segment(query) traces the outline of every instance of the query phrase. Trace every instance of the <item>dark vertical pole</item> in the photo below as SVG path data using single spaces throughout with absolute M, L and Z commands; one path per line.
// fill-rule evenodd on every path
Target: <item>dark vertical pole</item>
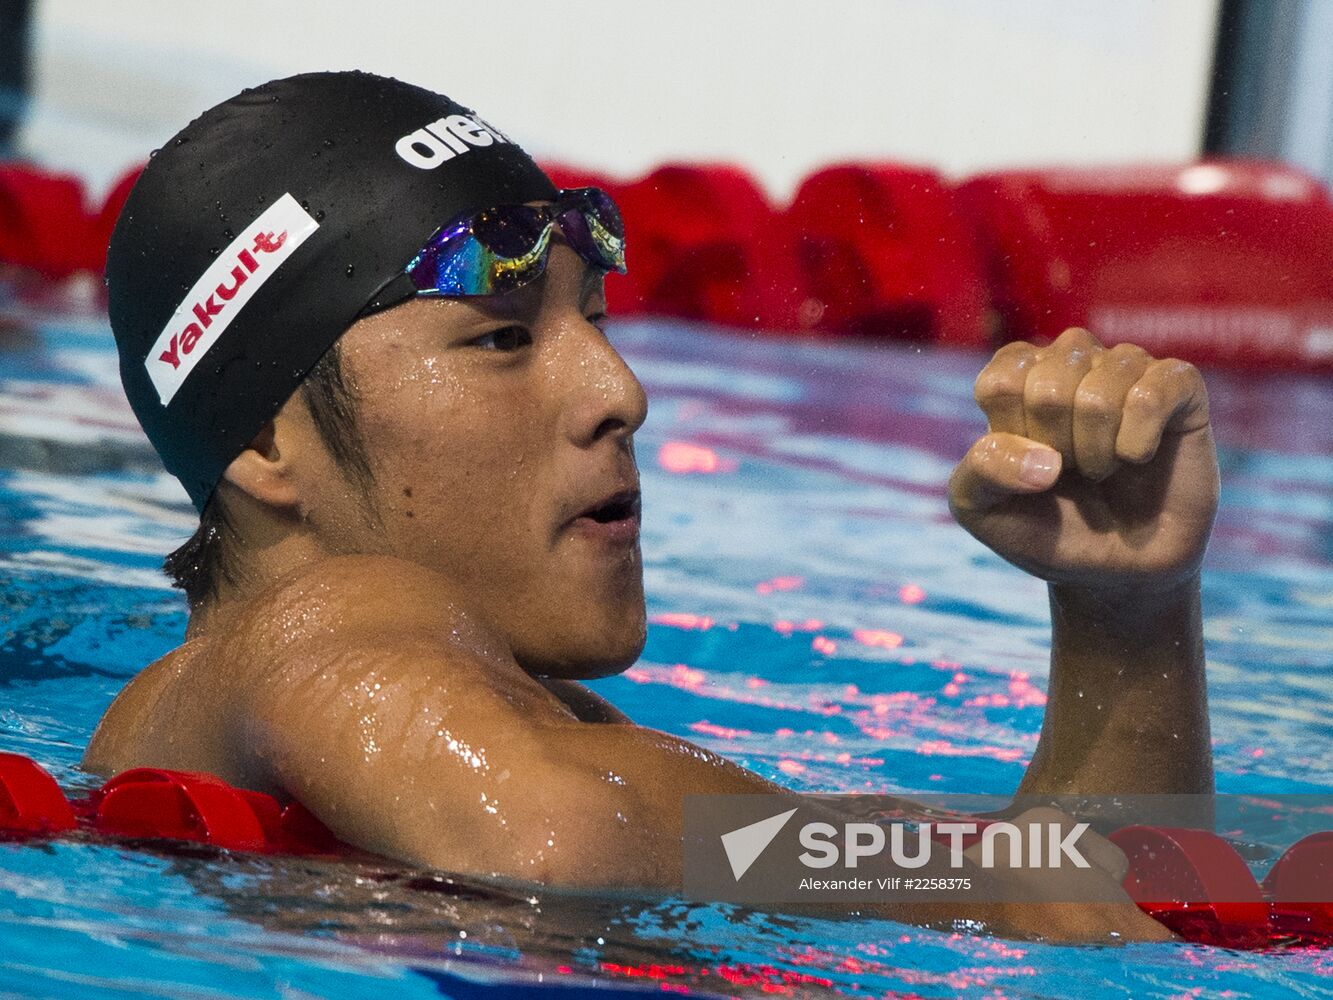
M 1247 155 L 1283 159 L 1287 150 L 1294 78 L 1302 45 L 1311 43 L 1301 35 L 1307 3 L 1325 3 L 1331 0 L 1220 0 L 1209 97 L 1202 145 L 1204 154 Z
M 1203 154 L 1219 154 L 1229 152 L 1229 127 L 1237 100 L 1239 50 L 1244 0 L 1220 0 L 1215 38 L 1208 103 L 1206 111 L 1202 149 Z
M 24 115 L 30 86 L 30 36 L 32 0 L 0 0 L 0 155 L 8 155 L 15 135 Z

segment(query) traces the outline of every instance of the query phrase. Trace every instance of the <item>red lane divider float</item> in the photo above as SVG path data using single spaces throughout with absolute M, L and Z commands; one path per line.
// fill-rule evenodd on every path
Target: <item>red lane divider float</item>
M 0 836 L 56 835 L 78 829 L 115 837 L 189 841 L 237 851 L 289 854 L 342 854 L 355 850 L 339 840 L 298 802 L 283 807 L 270 795 L 235 788 L 212 774 L 140 767 L 118 774 L 87 797 L 69 802 L 49 773 L 22 755 L 0 753 Z
M 801 305 L 806 298 L 785 218 L 775 211 L 757 182 L 741 169 L 725 165 L 670 165 L 660 167 L 641 179 L 619 186 L 612 192 L 624 215 L 631 257 L 628 301 L 611 302 L 625 312 L 669 315 L 751 329 L 799 329 Z M 620 282 L 610 280 L 607 293 L 614 298 L 624 293 L 614 287 Z
M 1116 830 L 1107 837 L 1124 852 L 1130 864 L 1122 886 L 1139 908 L 1187 942 L 1243 949 L 1302 946 L 1333 949 L 1333 830 L 1309 835 L 1287 849 L 1272 867 L 1261 886 L 1235 848 L 1214 833 L 1195 829 L 1133 825 Z M 992 821 L 970 818 L 978 832 L 960 837 L 964 850 L 981 841 L 981 833 Z M 950 840 L 944 833 L 934 838 L 944 844 Z
M 1204 831 L 1131 825 L 1109 837 L 1127 854 L 1130 865 L 1124 888 L 1141 908 L 1187 941 L 1240 948 L 1303 945 L 1333 947 L 1333 831 L 1311 834 L 1285 851 L 1260 885 L 1236 851 L 1218 836 Z M 140 768 L 121 773 L 87 797 L 70 803 L 49 773 L 21 754 L 0 753 L 0 837 L 56 836 L 79 828 L 105 836 L 190 841 L 233 850 L 267 853 L 336 855 L 356 850 L 338 841 L 312 814 L 295 802 L 284 808 L 269 795 L 235 788 L 211 774 Z M 964 839 L 965 846 L 979 839 L 979 834 Z
M 1187 829 L 1134 826 L 1115 831 L 1109 838 L 1126 853 L 1131 867 L 1124 886 L 1139 907 L 1185 939 L 1245 949 L 1280 943 L 1333 947 L 1333 830 L 1312 834 L 1292 845 L 1274 864 L 1261 884 L 1256 881 L 1249 867 L 1229 843 L 1209 832 Z
M 85 269 L 101 270 L 102 265 L 90 251 L 91 229 L 84 205 L 84 187 L 77 178 L 49 173 L 25 165 L 0 163 L 0 261 L 33 271 L 51 280 L 59 280 Z
M 36 763 L 20 755 L 5 753 L 0 755 L 0 831 L 13 834 L 54 834 L 74 829 L 76 824 L 73 810 L 53 778 Z
M 1125 890 L 1143 910 L 1187 940 L 1202 940 L 1233 947 L 1254 947 L 1269 943 L 1271 909 L 1251 871 L 1233 848 L 1219 837 L 1201 830 L 1132 826 L 1116 831 L 1108 838 L 1125 852 L 1131 867 L 1125 881 Z
M 1333 204 L 1321 182 L 1292 168 L 1276 164 L 1215 160 L 1186 165 L 1001 172 L 972 178 L 958 192 L 988 251 L 991 290 L 1009 339 L 1049 338 L 1071 325 L 1084 325 L 1107 343 L 1134 342 L 1159 355 L 1174 355 L 1194 361 L 1264 367 L 1326 368 L 1333 364 Z
M 1214 364 L 1332 370 L 1333 366 L 1333 203 L 1320 181 L 1286 165 L 1208 159 L 1185 165 L 1001 171 L 955 183 L 928 169 L 884 162 L 840 163 L 807 176 L 786 208 L 773 204 L 757 180 L 738 167 L 722 164 L 667 164 L 631 181 L 568 165 L 545 165 L 560 187 L 603 186 L 617 199 L 628 225 L 630 273 L 607 282 L 609 305 L 616 315 L 657 314 L 768 332 L 867 337 L 983 347 L 1011 339 L 1048 339 L 1072 325 L 1084 325 L 1107 343 L 1135 342 L 1158 354 Z M 0 163 L 0 260 L 57 281 L 77 272 L 101 273 L 108 237 L 139 171 L 131 170 L 92 208 L 79 180 L 23 165 Z
M 792 233 L 808 297 L 803 325 L 832 334 L 849 334 L 982 347 L 993 339 L 984 265 L 973 233 L 951 186 L 934 171 L 895 165 L 851 163 L 823 169 L 803 181 L 785 215 Z

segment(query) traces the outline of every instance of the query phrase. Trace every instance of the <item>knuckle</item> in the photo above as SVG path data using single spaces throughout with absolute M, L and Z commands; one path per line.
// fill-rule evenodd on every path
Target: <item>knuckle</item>
M 1000 445 L 994 436 L 989 435 L 979 440 L 969 451 L 965 458 L 965 463 L 977 470 L 983 472 L 988 468 L 993 467 L 999 459 L 1000 451 Z
M 1109 422 L 1118 415 L 1120 408 L 1119 401 L 1099 388 L 1080 387 L 1075 397 L 1075 410 L 1083 417 L 1092 419 L 1100 423 Z
M 1021 372 L 1010 369 L 988 367 L 979 375 L 974 384 L 973 394 L 975 401 L 981 404 L 1010 397 L 1017 398 L 1022 394 L 1023 379 Z
M 1030 342 L 1019 340 L 1009 342 L 996 350 L 993 356 L 993 360 L 1010 359 L 1022 357 L 1036 353 L 1037 348 Z
M 1075 389 L 1067 380 L 1052 376 L 1034 376 L 1027 380 L 1024 390 L 1024 402 L 1028 407 L 1039 410 L 1056 410 L 1067 407 L 1071 404 Z
M 1146 373 L 1166 383 L 1185 383 L 1191 385 L 1202 383 L 1202 375 L 1194 365 L 1186 361 L 1172 357 L 1154 360 L 1149 366 Z
M 1139 369 L 1146 370 L 1153 361 L 1151 355 L 1141 347 L 1131 344 L 1120 344 L 1111 349 L 1107 354 L 1108 362 L 1118 370 L 1123 371 L 1129 371 Z
M 1152 411 L 1160 408 L 1162 401 L 1162 395 L 1160 390 L 1154 386 L 1139 383 L 1132 387 L 1126 397 L 1126 406 L 1145 411 Z
M 1076 346 L 1101 345 L 1090 331 L 1082 327 L 1071 327 L 1065 329 L 1056 339 L 1055 343 L 1065 346 Z
M 1166 360 L 1170 362 L 1171 366 L 1169 370 L 1173 376 L 1184 382 L 1192 388 L 1203 386 L 1204 380 L 1201 371 L 1193 364 L 1186 361 L 1172 358 Z
M 1109 354 L 1118 360 L 1125 358 L 1140 359 L 1152 357 L 1146 350 L 1139 345 L 1127 342 L 1122 342 L 1109 348 Z

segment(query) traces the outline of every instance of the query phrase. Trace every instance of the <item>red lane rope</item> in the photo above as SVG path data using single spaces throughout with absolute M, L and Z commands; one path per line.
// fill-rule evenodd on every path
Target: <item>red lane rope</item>
M 1277 860 L 1261 886 L 1236 851 L 1220 837 L 1205 831 L 1131 825 L 1110 836 L 1131 862 L 1123 885 L 1142 910 L 1189 942 L 1251 949 L 1293 945 L 1333 947 L 1333 831 L 1313 834 L 1294 844 Z M 235 788 L 211 774 L 139 767 L 116 775 L 88 797 L 69 802 L 51 775 L 21 754 L 0 753 L 0 836 L 15 839 L 58 836 L 79 829 L 96 836 L 190 841 L 230 850 L 278 854 L 346 855 L 353 852 L 297 802 L 283 807 L 269 795 Z
M 1155 353 L 1211 364 L 1333 370 L 1333 204 L 1320 181 L 1284 164 L 1208 159 L 1185 165 L 1000 171 L 954 183 L 931 169 L 884 162 L 837 163 L 803 180 L 789 205 L 775 205 L 752 175 L 726 164 L 668 164 L 629 181 L 557 163 L 545 167 L 560 186 L 601 185 L 621 204 L 629 232 L 630 274 L 607 281 L 611 310 L 616 316 L 665 315 L 779 334 L 870 337 L 991 348 L 1008 339 L 1051 339 L 1070 325 L 1088 326 L 1104 343 L 1135 342 Z M 139 171 L 128 171 L 100 204 L 90 207 L 81 182 L 27 165 L 0 163 L 0 261 L 57 281 L 79 272 L 101 274 L 108 237 Z

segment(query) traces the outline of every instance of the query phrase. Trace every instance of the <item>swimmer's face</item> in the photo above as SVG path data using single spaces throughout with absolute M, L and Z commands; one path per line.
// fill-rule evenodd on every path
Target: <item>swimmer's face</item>
M 458 584 L 467 601 L 510 641 L 519 662 L 532 673 L 593 678 L 632 664 L 642 650 L 646 632 L 637 510 L 638 478 L 631 437 L 645 419 L 647 403 L 643 388 L 601 330 L 606 309 L 601 276 L 563 243 L 554 242 L 544 276 L 510 294 L 470 299 L 418 298 L 354 324 L 341 338 L 342 361 L 357 398 L 357 421 L 375 478 L 365 501 L 379 522 L 361 547 L 390 553 L 434 569 Z

